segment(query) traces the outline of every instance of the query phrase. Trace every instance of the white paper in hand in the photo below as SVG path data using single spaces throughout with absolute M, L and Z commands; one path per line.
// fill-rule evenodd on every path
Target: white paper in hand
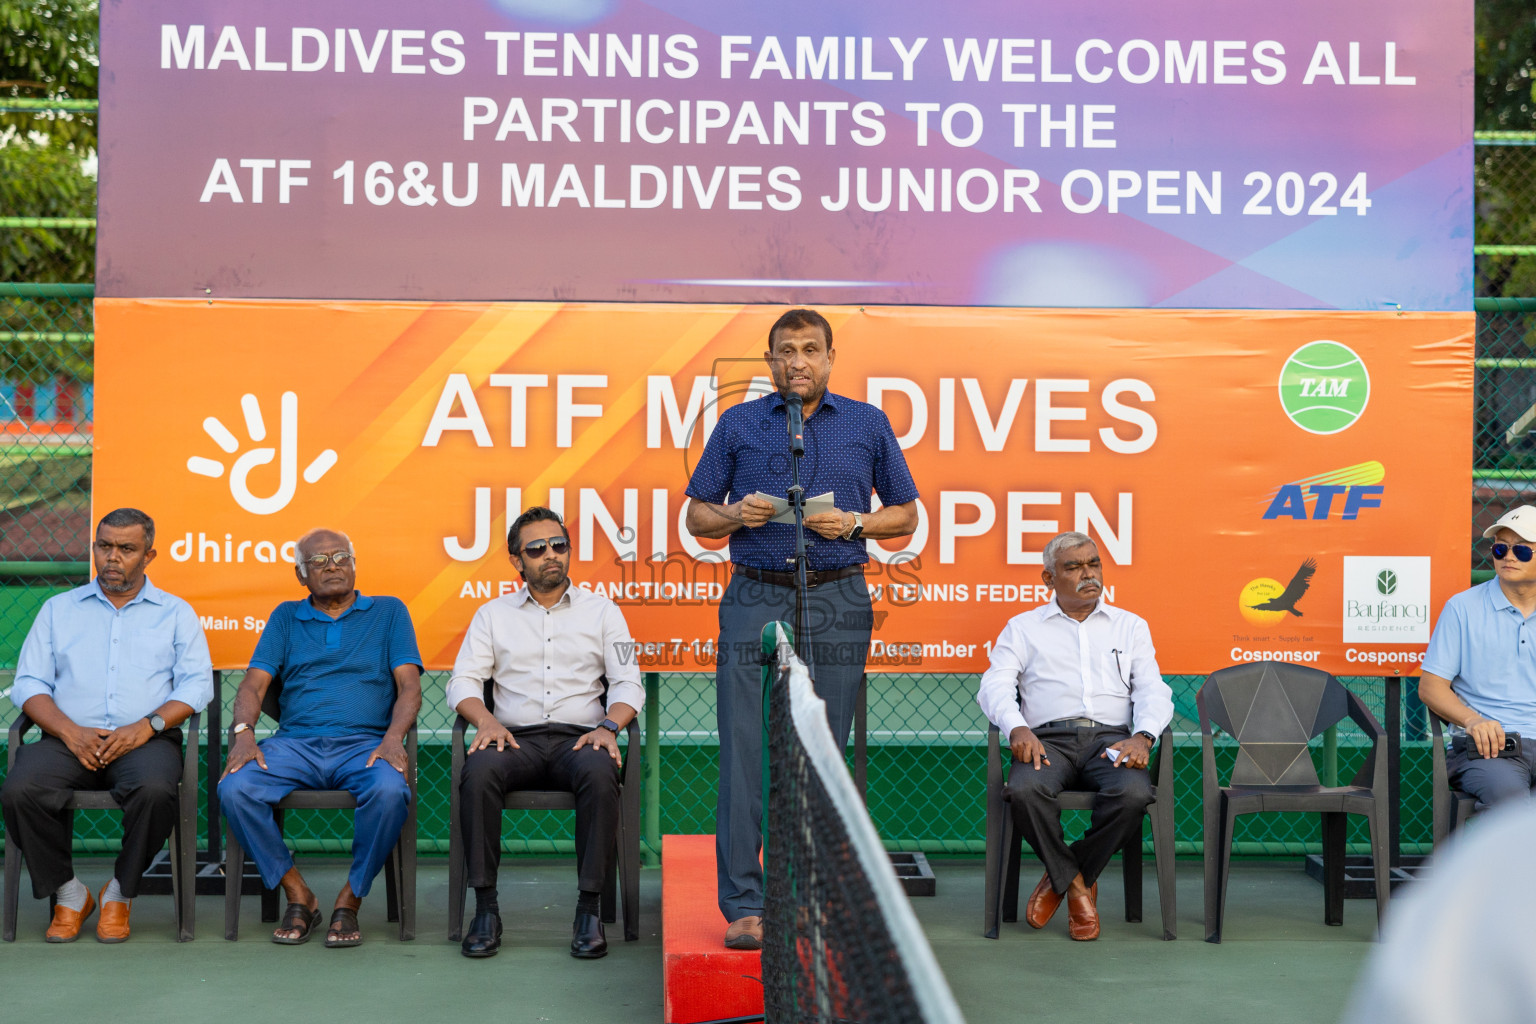
M 770 522 L 794 524 L 794 514 L 787 499 L 778 497 L 759 491 L 754 494 L 755 498 L 771 503 L 774 507 L 774 515 L 770 518 Z M 834 493 L 829 491 L 817 496 L 809 498 L 805 501 L 804 514 L 808 517 L 819 513 L 835 511 Z

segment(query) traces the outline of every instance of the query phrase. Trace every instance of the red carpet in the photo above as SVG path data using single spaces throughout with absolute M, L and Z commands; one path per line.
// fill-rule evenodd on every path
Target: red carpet
M 663 837 L 663 883 L 662 904 L 664 992 L 664 1021 L 668 1024 L 687 1024 L 763 1013 L 759 952 L 727 950 L 722 944 L 726 923 L 717 906 L 714 835 L 668 835 Z

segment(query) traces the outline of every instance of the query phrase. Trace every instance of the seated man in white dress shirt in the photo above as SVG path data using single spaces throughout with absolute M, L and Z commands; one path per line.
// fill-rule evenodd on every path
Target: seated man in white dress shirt
M 1173 719 L 1172 691 L 1161 677 L 1147 624 L 1142 618 L 1102 602 L 1103 570 L 1096 545 L 1082 532 L 1057 534 L 1044 548 L 1042 578 L 1055 592 L 1048 603 L 1012 618 L 1002 630 L 980 682 L 978 701 L 987 718 L 1007 736 L 1013 757 L 1008 786 L 1015 822 L 1047 870 L 1027 901 L 1025 919 L 1033 928 L 1044 928 L 1066 895 L 1071 939 L 1088 941 L 1099 936 L 1096 878 L 1129 837 L 1140 832 L 1143 815 L 1154 794 L 1147 768 L 1156 739 Z M 1087 832 L 1071 845 L 1065 843 L 1056 796 L 1066 788 L 1098 791 Z
M 572 585 L 568 577 L 570 537 L 559 515 L 548 508 L 531 507 L 515 520 L 508 533 L 509 556 L 527 586 L 480 606 L 469 626 L 447 688 L 447 704 L 476 727 L 460 786 L 469 885 L 474 888 L 477 908 L 461 945 L 465 957 L 490 957 L 498 951 L 502 932 L 496 887 L 504 793 L 522 789 L 570 790 L 576 797 L 575 839 L 579 892 L 570 954 L 592 960 L 606 955 L 607 947 L 599 912 L 599 897 L 613 857 L 620 814 L 618 735 L 639 712 L 645 696 L 629 630 L 620 609 L 606 597 Z M 483 683 L 494 679 L 494 714 L 483 701 Z M 609 682 L 605 708 L 602 678 Z

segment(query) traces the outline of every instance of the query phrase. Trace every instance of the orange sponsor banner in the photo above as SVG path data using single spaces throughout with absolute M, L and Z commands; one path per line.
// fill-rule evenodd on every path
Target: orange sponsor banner
M 872 543 L 868 575 L 876 616 L 871 671 L 978 672 L 1005 620 L 1047 600 L 1040 551 L 1055 532 L 1080 528 L 1098 540 L 1112 602 L 1148 618 L 1164 672 L 1201 674 L 1235 662 L 1274 656 L 1348 675 L 1415 674 L 1439 607 L 1468 580 L 1474 317 L 1470 313 L 1034 310 L 916 307 L 822 307 L 836 332 L 832 391 L 880 405 L 888 414 L 921 493 L 919 531 L 907 540 Z M 304 595 L 291 566 L 293 539 L 316 525 L 340 529 L 354 538 L 363 592 L 395 594 L 409 605 L 428 668 L 449 668 L 474 608 L 520 584 L 504 548 L 508 519 L 532 503 L 564 511 L 573 536 L 572 580 L 607 593 L 625 609 L 644 668 L 700 672 L 714 664 L 718 599 L 728 578 L 723 542 L 694 540 L 683 528 L 686 482 L 719 411 L 766 387 L 765 335 L 781 307 L 635 304 L 172 301 L 98 300 L 94 510 L 140 506 L 158 521 L 155 583 L 190 600 L 202 618 L 217 666 L 243 668 L 275 603 Z

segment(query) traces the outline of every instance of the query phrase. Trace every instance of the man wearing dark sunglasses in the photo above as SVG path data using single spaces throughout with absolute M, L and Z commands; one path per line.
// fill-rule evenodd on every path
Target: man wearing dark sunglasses
M 1489 547 L 1497 577 L 1449 599 L 1432 633 L 1419 686 L 1420 699 L 1430 710 L 1452 725 L 1451 749 L 1447 762 L 1451 784 L 1477 798 L 1479 807 L 1530 795 L 1534 783 L 1530 750 L 1506 750 L 1507 734 L 1516 733 L 1528 742 L 1536 739 L 1536 570 L 1532 542 L 1536 540 L 1536 505 L 1515 507 L 1483 532 L 1495 542 Z
M 572 957 L 595 960 L 608 952 L 598 904 L 614 853 L 620 815 L 619 769 L 623 763 L 616 739 L 643 707 L 644 693 L 631 635 L 620 608 L 605 596 L 570 584 L 569 533 L 557 512 L 535 506 L 516 518 L 508 532 L 508 554 L 527 586 L 480 606 L 470 623 L 446 691 L 447 705 L 475 727 L 460 786 L 468 885 L 475 889 L 476 909 L 460 948 L 470 958 L 492 957 L 500 948 L 502 930 L 496 886 L 505 793 L 529 788 L 574 792 L 578 893 L 571 945 Z M 487 679 L 492 707 L 485 703 Z
M 411 797 L 404 740 L 421 706 L 421 662 L 408 609 L 395 597 L 361 595 L 355 588 L 357 560 L 350 539 L 339 531 L 316 529 L 299 538 L 295 551 L 295 575 L 310 597 L 280 604 L 269 618 L 235 698 L 232 714 L 234 736 L 218 792 L 231 828 L 255 862 L 266 886 L 283 888 L 288 905 L 272 941 L 290 946 L 307 942 L 321 919 L 318 900 L 295 864 L 274 817 L 274 805 L 295 789 L 347 789 L 356 799 L 352 865 L 347 882 L 336 899 L 325 941 L 327 947 L 356 946 L 362 941 L 356 912 L 402 832 Z M 268 689 L 276 679 L 281 679 L 278 733 L 257 746 L 253 732 Z

